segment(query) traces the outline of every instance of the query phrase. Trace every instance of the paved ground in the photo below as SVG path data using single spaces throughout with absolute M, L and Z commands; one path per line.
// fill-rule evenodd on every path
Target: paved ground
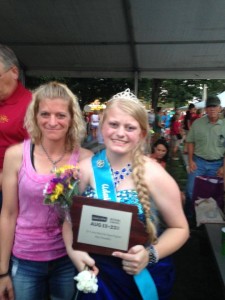
M 201 230 L 194 232 L 192 230 L 190 238 L 186 244 L 174 255 L 175 264 L 176 268 L 176 279 L 173 296 L 170 300 L 220 300 L 224 299 L 222 292 L 222 288 L 220 284 L 220 279 L 215 266 L 213 257 L 209 247 L 205 233 L 202 228 Z
M 176 280 L 173 295 L 171 300 L 221 300 L 225 299 L 224 295 L 222 293 L 222 288 L 220 284 L 220 279 L 215 266 L 214 259 L 209 246 L 205 231 L 203 226 L 196 228 L 192 228 L 190 232 L 190 237 L 186 244 L 178 251 L 174 255 L 174 260 L 176 268 Z M 175 161 L 171 160 L 168 162 L 167 169 L 170 174 L 175 178 L 181 190 L 185 191 L 186 179 L 187 181 L 186 160 L 186 155 L 185 157 L 180 153 L 180 161 Z

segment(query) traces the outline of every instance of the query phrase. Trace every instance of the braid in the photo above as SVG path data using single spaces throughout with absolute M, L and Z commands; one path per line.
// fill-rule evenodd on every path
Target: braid
M 149 235 L 150 241 L 150 243 L 155 243 L 157 239 L 155 226 L 151 220 L 150 218 L 151 214 L 151 210 L 149 197 L 149 193 L 146 185 L 144 181 L 144 160 L 143 151 L 142 147 L 139 146 L 134 150 L 133 155 L 132 167 L 133 171 L 132 173 L 132 177 L 134 181 L 138 195 L 139 200 L 142 205 L 145 214 L 146 224 L 146 230 Z
M 102 120 L 103 125 L 111 108 L 117 107 L 135 119 L 139 124 L 143 135 L 138 144 L 132 152 L 132 170 L 133 168 L 132 176 L 138 194 L 138 198 L 143 208 L 145 214 L 146 222 L 146 230 L 149 235 L 150 241 L 152 243 L 156 242 L 157 239 L 155 226 L 151 220 L 153 220 L 155 216 L 151 212 L 149 193 L 147 186 L 144 179 L 144 156 L 146 144 L 146 138 L 149 132 L 148 119 L 146 110 L 139 100 L 137 99 L 135 95 L 130 95 L 130 90 L 127 90 L 124 92 L 116 95 L 110 99 L 104 112 Z

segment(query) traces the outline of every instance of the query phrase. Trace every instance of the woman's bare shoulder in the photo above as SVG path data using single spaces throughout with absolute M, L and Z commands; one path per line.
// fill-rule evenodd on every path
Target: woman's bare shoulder
M 83 191 L 87 184 L 88 184 L 90 176 L 91 176 L 92 172 L 92 159 L 91 161 L 92 155 L 91 157 L 90 155 L 83 159 L 81 159 L 79 160 L 79 164 L 80 180 L 81 180 L 80 187 L 82 191 Z
M 145 172 L 149 178 L 158 180 L 159 177 L 170 175 L 168 173 L 162 165 L 155 160 L 157 159 L 146 157 L 145 158 L 144 166 L 145 168 Z
M 80 160 L 87 159 L 85 158 L 91 157 L 95 154 L 90 150 L 82 147 L 80 149 Z
M 21 143 L 13 145 L 8 148 L 7 149 L 5 153 L 5 157 L 18 157 L 22 155 L 23 151 L 23 143 Z
M 157 168 L 159 164 L 158 163 L 154 157 L 150 156 L 144 156 L 144 163 L 146 167 L 154 167 L 152 168 L 156 167 Z
M 14 170 L 19 170 L 17 169 L 21 166 L 23 155 L 23 143 L 19 143 L 21 144 L 18 144 L 11 146 L 6 150 L 4 158 L 4 164 L 3 169 L 6 168 Z

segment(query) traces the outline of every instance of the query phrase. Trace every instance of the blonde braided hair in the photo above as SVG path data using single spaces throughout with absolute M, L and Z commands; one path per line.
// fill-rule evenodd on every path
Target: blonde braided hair
M 156 230 L 155 226 L 151 220 L 151 207 L 149 197 L 149 192 L 144 179 L 144 157 L 143 155 L 144 151 L 143 147 L 138 146 L 133 152 L 132 158 L 132 170 L 133 168 L 132 176 L 138 194 L 138 198 L 141 204 L 142 204 L 143 210 L 145 214 L 146 226 L 146 230 L 149 235 L 150 243 L 154 243 L 157 241 Z
M 145 214 L 146 224 L 146 230 L 149 235 L 150 243 L 155 243 L 157 239 L 155 226 L 151 220 L 152 215 L 151 212 L 150 198 L 150 194 L 144 179 L 144 155 L 146 140 L 149 130 L 147 112 L 141 103 L 137 98 L 133 101 L 132 99 L 124 98 L 120 97 L 113 97 L 108 103 L 103 115 L 100 126 L 103 124 L 111 107 L 117 107 L 126 113 L 134 118 L 139 124 L 141 128 L 143 134 L 143 138 L 139 142 L 137 146 L 133 149 L 132 162 L 132 177 L 138 194 L 138 198 L 143 208 Z

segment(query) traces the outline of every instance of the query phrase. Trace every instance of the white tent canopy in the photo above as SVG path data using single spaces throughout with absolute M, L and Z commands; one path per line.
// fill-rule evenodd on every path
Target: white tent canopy
M 204 108 L 205 106 L 205 100 L 195 103 L 194 104 L 196 108 Z
M 86 78 L 134 78 L 192 79 L 225 79 L 225 30 L 224 21 L 225 17 L 224 0 L 176 0 L 171 1 L 165 0 L 156 1 L 152 0 L 105 0 L 91 1 L 78 0 L 74 1 L 68 0 L 51 0 L 29 1 L 0 1 L 0 35 L 1 43 L 6 44 L 14 50 L 26 75 L 31 76 L 52 76 Z
M 222 93 L 217 95 L 220 99 L 221 103 L 221 107 L 223 107 L 224 109 L 225 105 L 225 91 L 223 92 Z M 195 103 L 195 107 L 198 108 L 204 108 L 205 106 L 205 100 Z
M 221 103 L 221 107 L 224 108 L 225 108 L 225 91 L 217 95 L 220 99 Z M 205 108 L 205 100 L 203 100 L 199 102 L 195 102 L 194 104 L 196 108 Z M 179 108 L 182 109 L 186 110 L 188 107 L 188 105 L 184 106 Z
M 218 95 L 219 99 L 220 98 L 221 103 L 221 107 L 225 107 L 225 91 Z

